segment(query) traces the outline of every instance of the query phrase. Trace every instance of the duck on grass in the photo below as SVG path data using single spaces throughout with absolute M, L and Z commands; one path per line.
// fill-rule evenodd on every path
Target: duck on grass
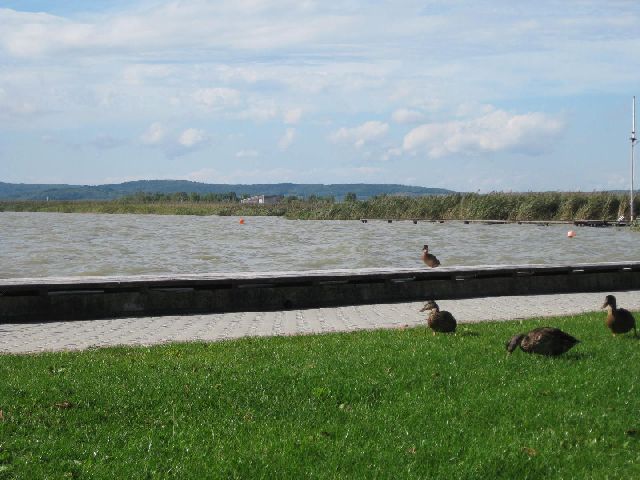
M 601 311 L 578 316 L 458 325 L 459 335 L 426 335 L 427 327 L 288 337 L 250 338 L 214 343 L 169 344 L 153 347 L 108 348 L 74 352 L 0 356 L 0 464 L 1 478 L 361 478 L 493 478 L 637 478 L 640 461 L 640 396 L 637 391 L 640 380 L 640 348 L 638 342 L 614 338 L 603 329 Z M 503 342 L 515 331 L 529 332 L 547 324 L 580 338 L 578 346 L 562 356 L 514 355 L 505 359 Z

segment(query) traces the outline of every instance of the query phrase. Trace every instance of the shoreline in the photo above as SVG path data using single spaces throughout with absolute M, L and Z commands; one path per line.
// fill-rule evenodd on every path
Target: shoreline
M 259 205 L 225 202 L 184 201 L 180 202 L 143 202 L 124 199 L 116 200 L 55 200 L 49 201 L 31 200 L 9 201 L 0 199 L 0 212 L 41 212 L 64 213 L 130 214 L 217 216 L 275 216 L 295 220 L 355 220 L 364 223 L 371 221 L 404 221 L 441 223 L 456 221 L 467 223 L 503 224 L 509 223 L 546 225 L 555 224 L 573 224 L 577 226 L 628 226 L 628 221 L 617 221 L 621 216 L 625 217 L 626 197 L 615 194 L 576 194 L 564 193 L 542 194 L 530 193 L 526 194 L 489 194 L 447 195 L 423 197 L 398 197 L 386 196 L 360 200 L 340 202 L 324 199 L 288 199 L 277 204 Z

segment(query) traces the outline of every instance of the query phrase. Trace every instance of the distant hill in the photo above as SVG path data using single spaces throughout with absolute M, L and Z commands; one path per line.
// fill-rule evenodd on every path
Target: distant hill
M 38 184 L 17 184 L 0 182 L 0 200 L 81 200 L 111 200 L 139 192 L 158 193 L 194 192 L 198 194 L 235 192 L 238 196 L 247 195 L 277 195 L 307 197 L 311 195 L 322 196 L 333 196 L 337 199 L 342 199 L 346 193 L 354 192 L 359 200 L 382 194 L 414 196 L 448 194 L 455 193 L 451 190 L 394 184 L 299 184 L 289 183 L 267 184 L 208 184 L 183 180 L 141 180 L 118 184 L 96 185 Z

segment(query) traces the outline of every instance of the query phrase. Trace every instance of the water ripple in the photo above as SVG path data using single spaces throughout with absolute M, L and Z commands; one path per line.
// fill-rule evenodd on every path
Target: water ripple
M 277 217 L 245 217 L 245 225 L 240 225 L 237 217 L 28 213 L 0 212 L 0 278 L 55 276 L 115 275 L 301 270 L 347 268 L 398 267 L 411 268 L 421 266 L 419 256 L 423 244 L 427 243 L 444 265 L 517 264 L 534 263 L 559 264 L 638 260 L 640 256 L 640 235 L 623 228 L 579 228 L 575 239 L 566 239 L 567 225 L 492 225 L 452 223 L 402 222 L 370 221 L 365 224 L 358 221 L 292 221 Z

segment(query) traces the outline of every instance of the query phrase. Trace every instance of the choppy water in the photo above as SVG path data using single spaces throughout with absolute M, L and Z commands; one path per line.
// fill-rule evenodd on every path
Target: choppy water
M 573 226 L 565 225 L 540 226 L 532 225 L 492 225 L 452 223 L 426 223 L 369 221 L 366 225 L 358 221 L 293 221 L 275 217 L 248 217 L 242 226 L 238 217 L 24 213 L 0 212 L 0 278 L 55 276 L 116 275 L 298 270 L 377 267 L 419 267 L 421 246 L 427 242 L 444 265 L 523 264 L 528 263 L 559 264 L 640 260 L 640 235 L 623 228 L 577 228 L 577 238 L 568 239 L 565 234 Z

